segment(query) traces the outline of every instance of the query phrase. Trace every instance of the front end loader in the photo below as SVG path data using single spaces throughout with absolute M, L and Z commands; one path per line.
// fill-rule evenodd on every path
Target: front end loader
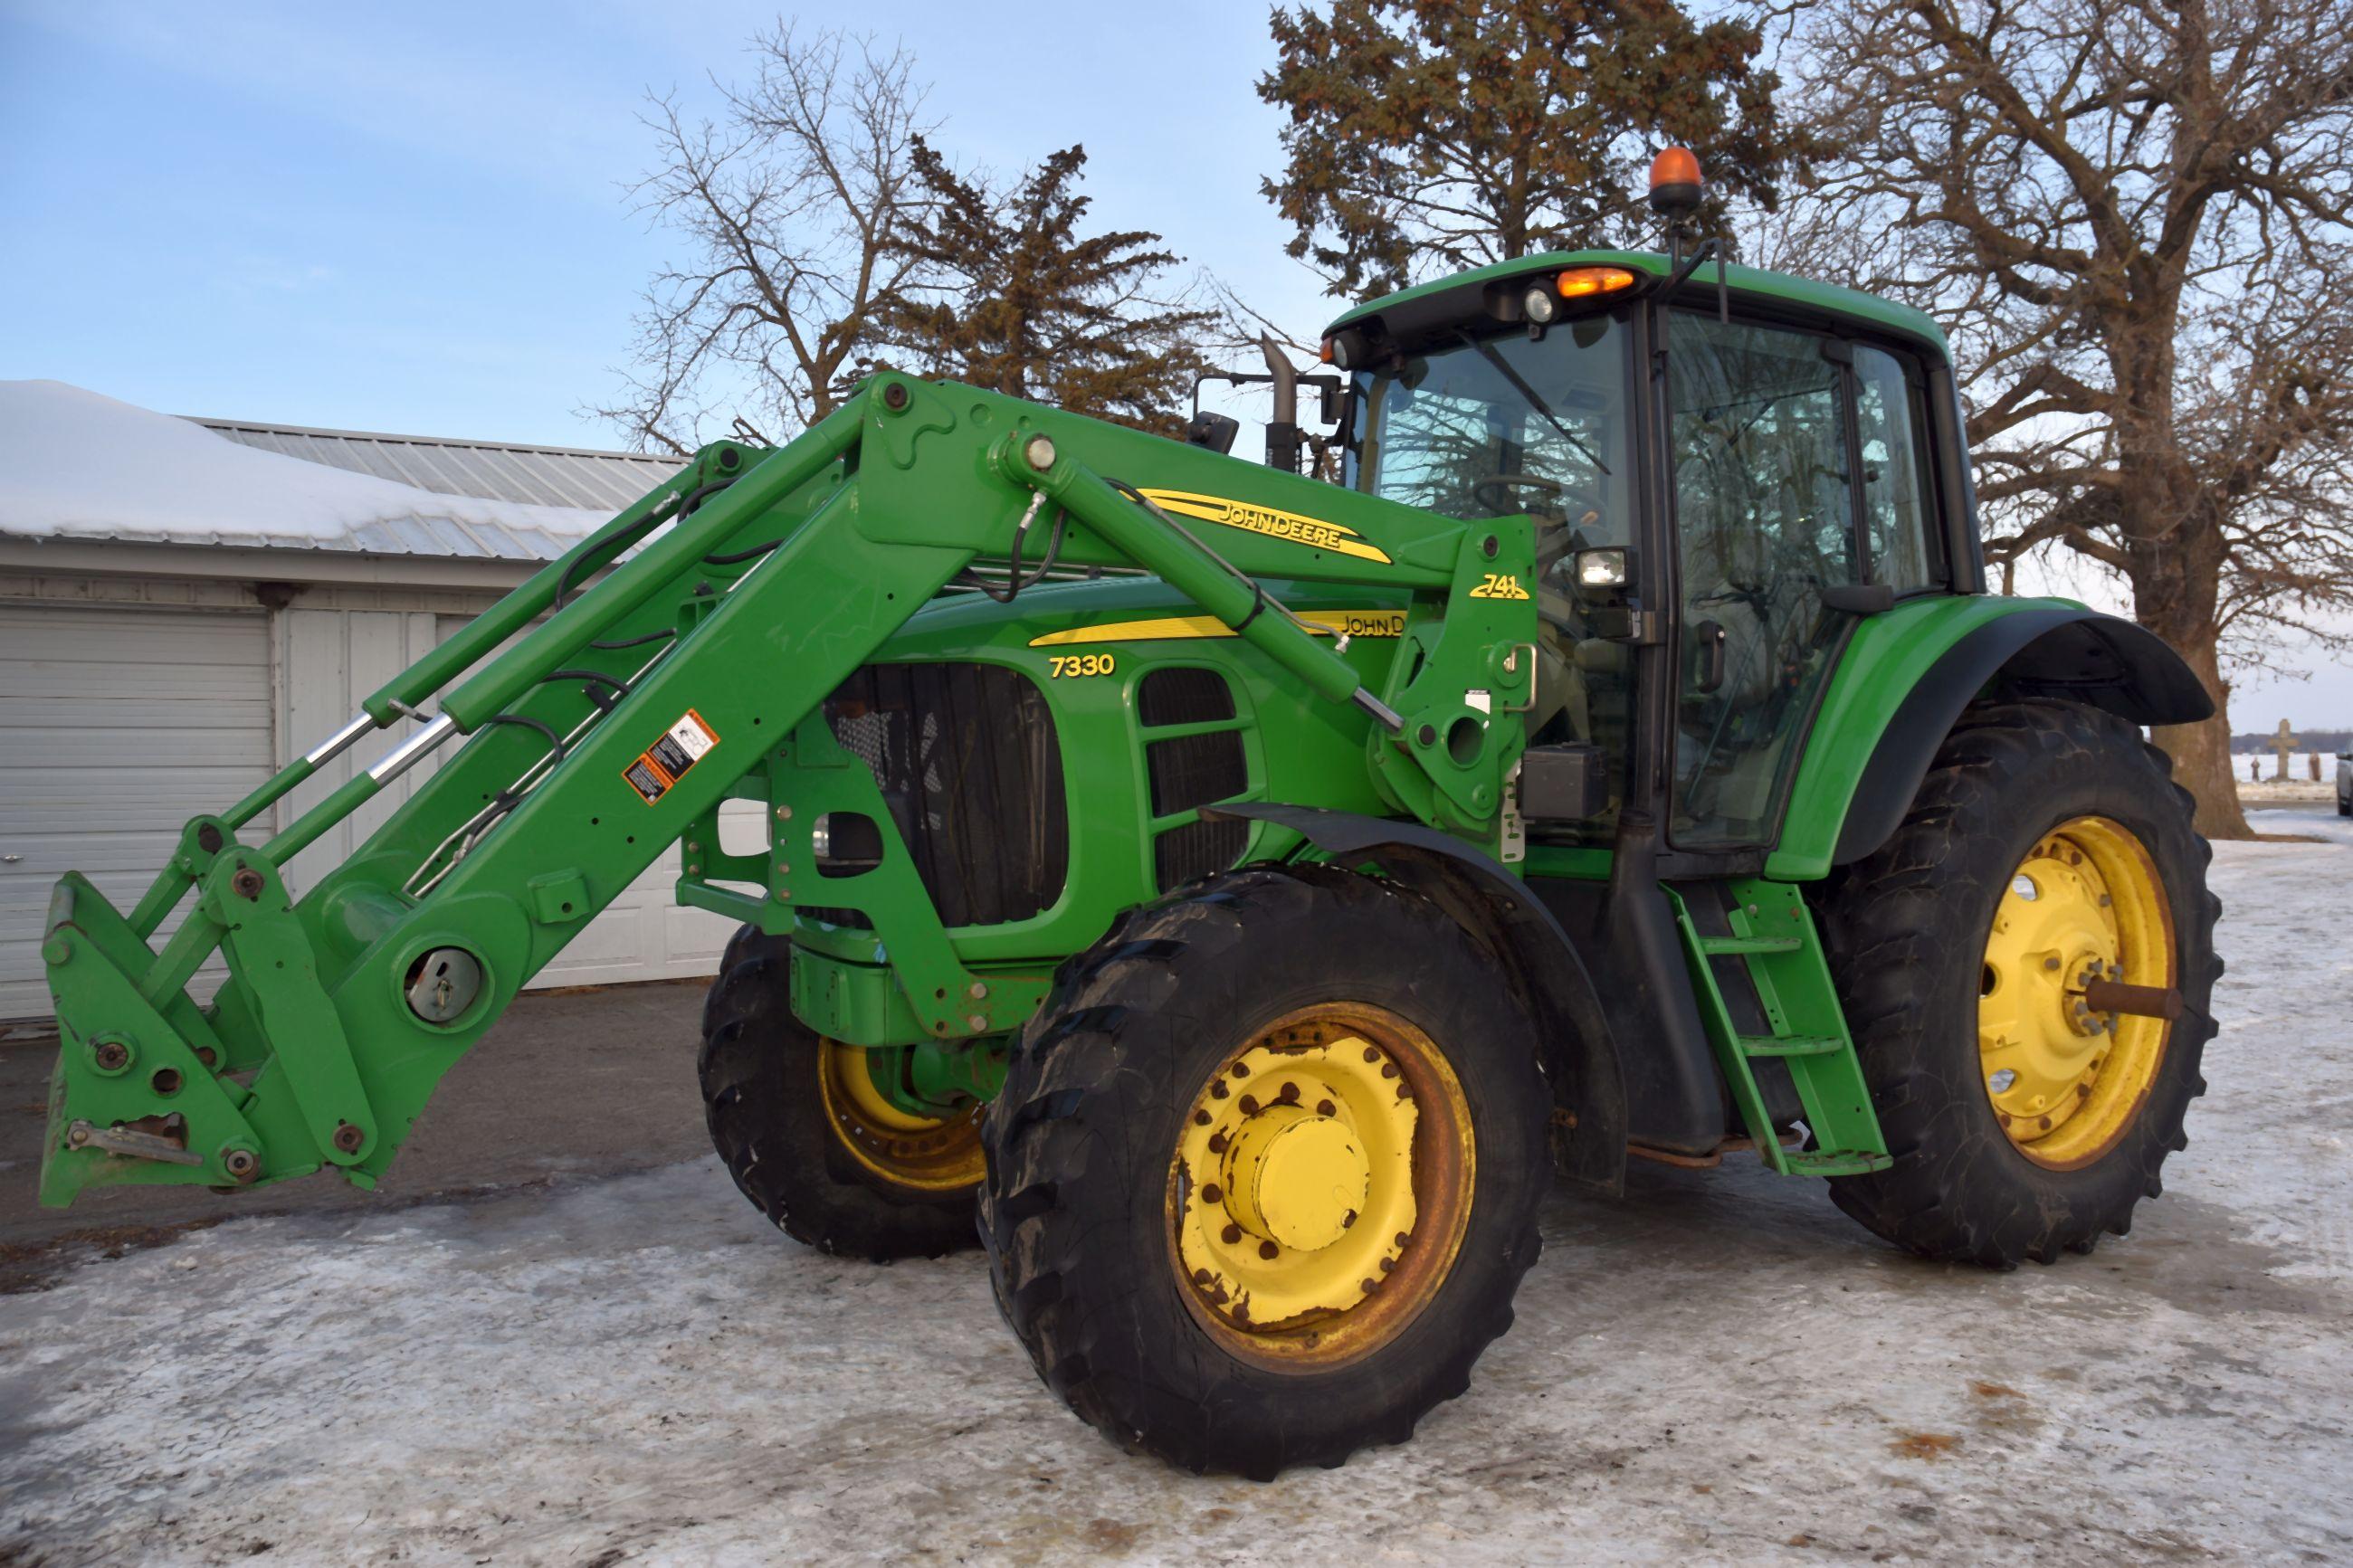
M 350 723 L 227 811 L 192 818 L 151 891 L 125 914 L 72 874 L 58 884 L 42 949 L 60 1024 L 42 1198 L 125 1182 L 253 1188 L 324 1170 L 365 1187 L 382 1176 L 439 1080 L 538 971 L 657 858 L 680 848 L 679 900 L 741 922 L 706 1005 L 701 1073 L 713 1142 L 740 1189 L 789 1235 L 876 1260 L 985 1244 L 1003 1311 L 1047 1384 L 1106 1434 L 1185 1466 L 1262 1475 L 1407 1436 L 1507 1325 L 1552 1178 L 1614 1193 L 1633 1159 L 1705 1166 L 1744 1151 L 1917 1255 L 2010 1268 L 2120 1235 L 2180 1136 L 2210 1021 L 2214 912 L 2188 802 L 2139 729 L 2208 712 L 2198 681 L 2147 633 L 2073 604 L 1987 594 L 1949 354 L 1928 320 L 1862 294 L 1673 255 L 1578 251 L 1503 263 L 1358 307 L 1329 333 L 1335 424 L 1309 478 L 1288 426 L 1271 467 L 1148 435 L 958 385 L 882 374 L 786 447 L 718 443 L 368 700 Z M 424 756 L 442 765 L 343 863 L 298 892 L 281 868 Z M 380 759 L 299 816 L 287 795 L 334 755 L 383 735 Z M 216 951 L 228 978 L 201 1003 L 188 984 Z

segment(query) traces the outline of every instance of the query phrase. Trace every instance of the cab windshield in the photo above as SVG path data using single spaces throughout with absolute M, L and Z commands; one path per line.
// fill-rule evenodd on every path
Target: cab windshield
M 1623 326 L 1607 316 L 1566 322 L 1536 341 L 1519 331 L 1482 337 L 1462 333 L 1451 346 L 1429 346 L 1385 372 L 1359 377 L 1360 433 L 1352 451 L 1351 489 L 1465 520 L 1526 513 L 1575 529 L 1581 545 L 1626 542 L 1633 514 L 1633 479 L 1630 447 Z
M 1464 520 L 1527 514 L 1536 519 L 1535 595 L 1540 637 L 1535 694 L 1526 720 L 1533 742 L 1580 742 L 1599 745 L 1608 760 L 1613 801 L 1611 810 L 1589 821 L 1531 826 L 1535 836 L 1567 842 L 1606 842 L 1626 785 L 1632 721 L 1630 666 L 1622 647 L 1597 637 L 1571 581 L 1576 551 L 1630 544 L 1637 513 L 1624 322 L 1597 315 L 1556 325 L 1539 340 L 1516 331 L 1427 347 L 1382 373 L 1361 374 L 1356 381 L 1359 438 L 1348 451 L 1352 489 Z

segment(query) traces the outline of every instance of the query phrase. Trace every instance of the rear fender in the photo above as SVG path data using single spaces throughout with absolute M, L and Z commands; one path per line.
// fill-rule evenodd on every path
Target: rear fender
M 1202 810 L 1204 817 L 1226 816 L 1262 821 L 1294 831 L 1341 864 L 1377 863 L 1393 880 L 1427 897 L 1500 957 L 1537 1027 L 1555 1095 L 1555 1151 L 1563 1175 L 1613 1194 L 1622 1190 L 1627 1134 L 1627 1098 L 1618 1048 L 1589 973 L 1568 934 L 1525 883 L 1491 858 L 1451 837 L 1423 826 L 1312 807 L 1261 803 L 1236 803 Z
M 2189 723 L 2211 715 L 2213 701 L 2183 659 L 2154 635 L 2130 622 L 2065 601 L 1968 596 L 1917 600 L 1862 622 L 1849 644 L 1805 746 L 1779 842 L 1767 862 L 1764 874 L 1778 880 L 1810 881 L 1876 851 L 1902 821 L 1941 745 L 1968 705 L 1986 694 L 2080 702 L 2144 725 Z

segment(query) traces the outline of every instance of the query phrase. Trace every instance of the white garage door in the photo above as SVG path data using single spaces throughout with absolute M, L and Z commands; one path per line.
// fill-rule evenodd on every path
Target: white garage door
M 262 612 L 185 612 L 132 606 L 79 608 L 0 605 L 0 1019 L 45 1017 L 51 1011 L 37 950 L 53 882 L 67 869 L 80 869 L 126 913 L 166 860 L 188 816 L 230 805 L 269 778 L 273 754 L 295 755 L 342 725 L 363 699 L 464 621 L 424 612 L 295 609 L 285 613 L 281 705 L 272 705 L 269 623 Z M 533 983 L 538 988 L 712 974 L 732 923 L 671 902 L 678 857 L 674 848 L 637 881 Z M 298 893 L 357 846 L 429 772 L 428 763 L 297 858 L 288 875 Z M 388 738 L 366 740 L 280 805 L 280 827 L 387 747 Z M 217 961 L 190 988 L 202 1000 L 218 982 Z M 273 706 L 283 719 L 273 744 Z
M 37 952 L 53 882 L 68 869 L 79 869 L 126 914 L 173 852 L 186 816 L 232 805 L 269 777 L 272 752 L 268 624 L 263 613 L 0 605 L 0 1019 L 46 1016 L 52 1011 Z M 216 962 L 191 987 L 201 999 L 218 983 Z

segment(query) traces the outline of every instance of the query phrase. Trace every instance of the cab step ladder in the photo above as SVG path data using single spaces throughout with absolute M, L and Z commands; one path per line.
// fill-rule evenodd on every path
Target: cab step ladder
M 1842 1176 L 1884 1169 L 1892 1163 L 1810 910 L 1795 884 L 1736 878 L 1723 884 L 1730 934 L 1703 934 L 1683 893 L 1668 888 L 1703 1020 L 1747 1131 L 1768 1166 L 1782 1174 Z M 1761 1060 L 1780 1060 L 1794 1082 L 1812 1139 L 1810 1149 L 1784 1148 L 1773 1126 L 1752 1064 Z M 1771 1032 L 1743 1032 L 1736 1023 L 1713 961 L 1726 956 L 1742 961 Z

